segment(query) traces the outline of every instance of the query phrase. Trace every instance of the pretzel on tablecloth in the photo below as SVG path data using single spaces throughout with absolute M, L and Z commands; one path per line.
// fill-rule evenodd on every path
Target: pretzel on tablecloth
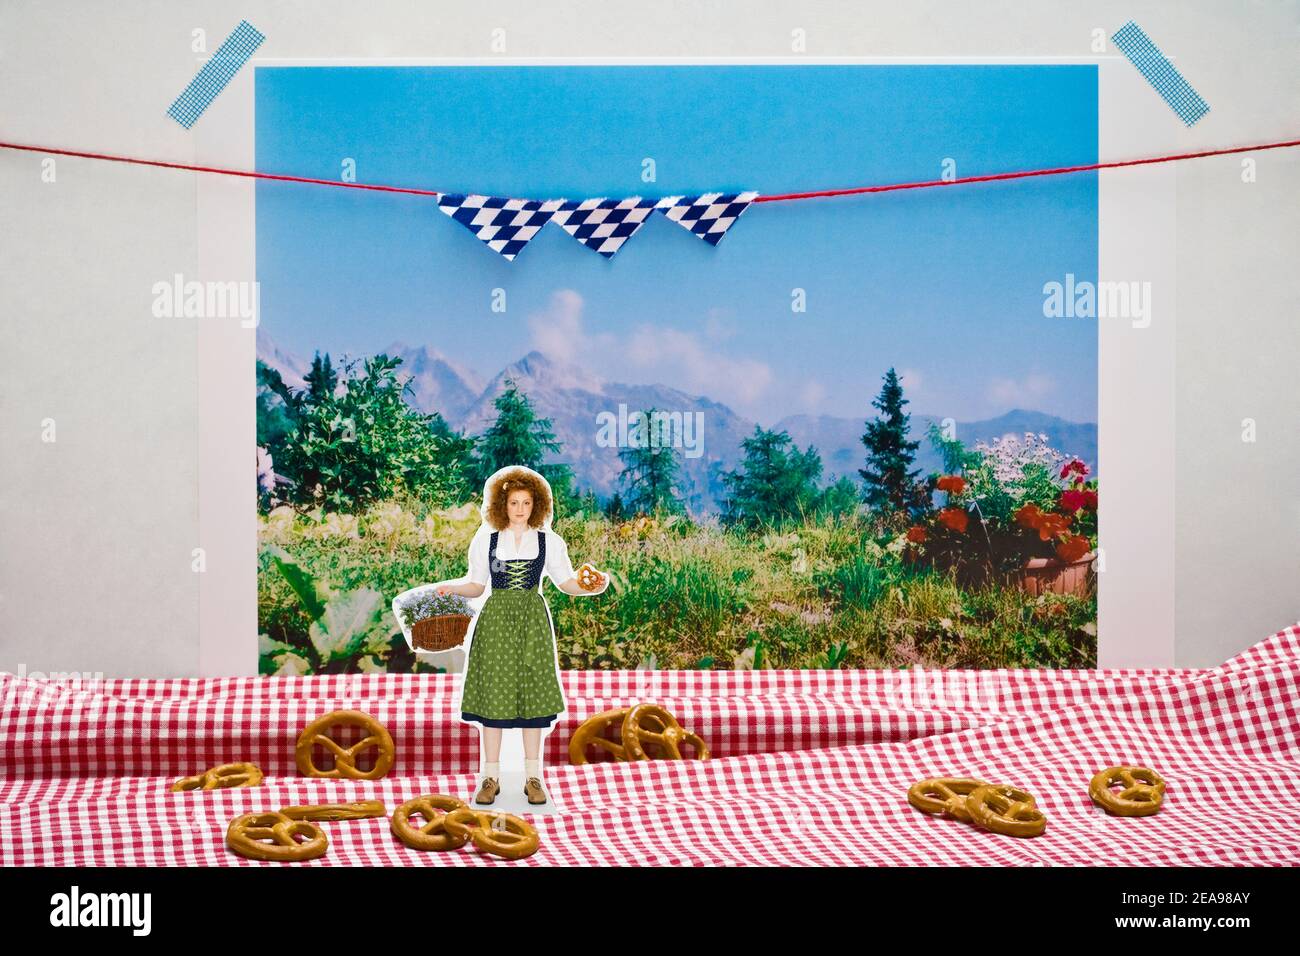
M 1092 800 L 1111 814 L 1121 816 L 1144 816 L 1156 813 L 1162 808 L 1166 787 L 1165 781 L 1153 770 L 1142 766 L 1123 765 L 1107 768 L 1097 773 L 1090 782 L 1089 793 Z M 1120 784 L 1124 788 L 1117 793 L 1110 788 Z
M 966 808 L 974 825 L 993 832 L 1019 837 L 1032 837 L 1041 834 L 1046 826 L 1046 816 L 1036 806 L 1035 798 L 1028 793 L 1008 785 L 985 784 L 974 789 L 968 796 Z
M 264 781 L 262 771 L 252 763 L 241 762 L 220 765 L 196 775 L 180 779 L 171 785 L 170 791 L 175 792 L 258 786 Z
M 619 762 L 627 759 L 621 740 L 621 731 L 623 722 L 630 708 L 620 708 L 599 713 L 589 718 L 580 725 L 574 733 L 569 742 L 569 755 L 571 764 L 576 765 L 588 764 L 586 749 L 590 744 L 609 753 Z M 615 727 L 620 736 L 619 740 L 610 739 L 604 735 L 610 727 Z
M 445 827 L 447 816 L 450 812 L 467 807 L 462 801 L 452 796 L 440 794 L 429 794 L 416 797 L 404 803 L 395 810 L 391 818 L 390 829 L 395 837 L 410 848 L 421 850 L 445 851 L 459 848 L 469 841 L 469 832 L 453 834 Z M 409 820 L 412 814 L 417 814 L 426 821 L 419 827 Z
M 948 816 L 964 822 L 971 822 L 971 818 L 967 805 L 967 796 L 977 788 L 985 785 L 985 781 L 971 778 L 932 778 L 917 782 L 908 790 L 908 801 L 915 808 L 929 814 Z
M 660 757 L 667 759 L 683 759 L 680 750 L 680 744 L 687 743 L 694 749 L 694 759 L 709 760 L 710 753 L 702 738 L 680 726 L 674 716 L 661 706 L 643 702 L 631 708 L 624 721 L 621 734 L 623 747 L 627 760 L 636 761 L 651 759 L 645 749 L 645 741 L 657 745 Z
M 339 821 L 379 817 L 387 815 L 385 806 L 380 800 L 349 803 L 293 806 L 281 808 L 280 813 L 294 820 L 323 821 Z
M 280 812 L 271 811 L 244 814 L 233 819 L 227 829 L 226 841 L 231 850 L 248 859 L 283 862 L 302 861 L 322 856 L 327 852 L 329 844 L 326 835 L 315 823 L 305 820 L 294 820 Z M 305 842 L 297 842 L 296 836 L 306 837 Z
M 449 812 L 443 819 L 443 825 L 447 833 L 454 838 L 472 840 L 476 848 L 483 852 L 513 860 L 523 859 L 538 850 L 539 842 L 537 830 L 520 817 L 462 806 Z
M 323 715 L 309 723 L 299 736 L 295 750 L 296 763 L 299 770 L 305 776 L 337 779 L 341 778 L 373 780 L 385 776 L 394 763 L 395 747 L 391 735 L 376 719 L 360 711 L 340 710 Z M 359 725 L 367 731 L 367 736 L 345 749 L 327 733 L 334 725 Z M 335 758 L 335 766 L 327 771 L 316 767 L 312 759 L 312 749 L 317 742 L 332 752 Z M 356 765 L 358 756 L 370 747 L 379 748 L 375 764 L 369 771 L 357 770 Z

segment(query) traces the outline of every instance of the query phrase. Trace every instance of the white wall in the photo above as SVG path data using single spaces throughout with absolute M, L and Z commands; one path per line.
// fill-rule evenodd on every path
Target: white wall
M 199 590 L 190 551 L 199 545 L 198 340 L 196 323 L 153 318 L 151 284 L 174 273 L 195 274 L 199 261 L 195 176 L 60 159 L 55 184 L 42 183 L 40 157 L 0 151 L 0 670 L 99 672 L 114 676 L 172 676 L 198 673 Z M 1133 15 L 1209 101 L 1212 113 L 1188 131 L 1169 113 L 1180 147 L 1189 150 L 1290 138 L 1300 134 L 1300 72 L 1296 71 L 1297 3 L 1156 2 L 1133 4 L 730 2 L 585 2 L 549 6 L 518 0 L 476 5 L 414 3 L 47 3 L 6 1 L 0 5 L 0 139 L 194 162 L 197 139 L 163 114 L 200 65 L 189 46 L 192 29 L 206 28 L 211 51 L 242 15 L 267 35 L 262 57 L 487 57 L 492 28 L 506 28 L 509 56 L 786 56 L 792 28 L 806 30 L 809 54 L 832 56 L 1089 56 L 1094 28 L 1110 34 Z M 1182 164 L 1177 170 L 1175 408 L 1175 661 L 1181 667 L 1213 664 L 1300 617 L 1299 399 L 1291 365 L 1300 354 L 1295 267 L 1300 207 L 1300 154 L 1291 150 L 1258 155 L 1257 182 L 1244 185 L 1236 157 Z M 1241 442 L 1241 420 L 1257 421 L 1256 443 Z M 42 420 L 55 419 L 58 442 L 41 442 Z

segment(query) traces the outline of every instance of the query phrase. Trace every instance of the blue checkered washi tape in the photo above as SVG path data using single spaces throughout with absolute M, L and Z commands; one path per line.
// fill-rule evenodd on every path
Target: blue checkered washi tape
M 1155 45 L 1145 32 L 1132 21 L 1128 21 L 1111 39 L 1189 128 L 1208 112 L 1210 107 Z
M 242 21 L 223 42 L 214 55 L 169 107 L 166 113 L 185 128 L 190 129 L 207 108 L 228 84 L 235 74 L 264 41 L 265 37 L 247 21 Z

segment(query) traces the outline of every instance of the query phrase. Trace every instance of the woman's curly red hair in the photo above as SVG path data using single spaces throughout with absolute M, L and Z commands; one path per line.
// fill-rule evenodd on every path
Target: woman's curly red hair
M 489 501 L 487 512 L 487 522 L 498 531 L 508 528 L 509 522 L 507 503 L 510 492 L 526 490 L 532 497 L 533 505 L 528 524 L 530 528 L 540 528 L 552 512 L 552 498 L 547 484 L 532 472 L 522 468 L 514 468 L 502 473 L 493 481 L 488 490 Z

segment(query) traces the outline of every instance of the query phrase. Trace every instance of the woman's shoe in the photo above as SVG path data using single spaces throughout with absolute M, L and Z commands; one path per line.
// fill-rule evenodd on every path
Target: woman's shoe
M 545 791 L 542 786 L 541 780 L 535 777 L 528 777 L 524 787 L 524 792 L 527 797 L 530 804 L 538 805 L 546 803 L 548 798 Z
M 483 781 L 474 799 L 475 803 L 483 805 L 492 804 L 495 800 L 500 788 L 497 778 L 487 777 Z

